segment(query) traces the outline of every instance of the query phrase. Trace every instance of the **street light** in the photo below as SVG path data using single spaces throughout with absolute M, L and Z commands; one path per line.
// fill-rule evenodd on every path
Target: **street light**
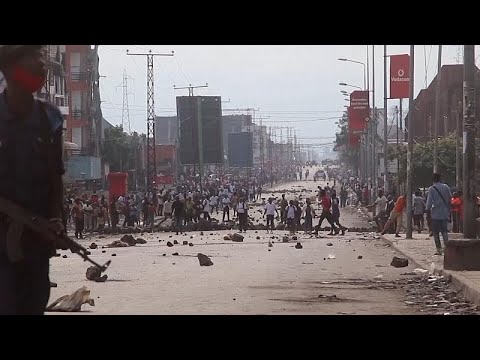
M 350 94 L 350 93 L 344 90 L 341 90 L 341 93 L 344 95 L 349 96 Z
M 350 62 L 355 63 L 363 65 L 364 69 L 364 89 L 366 89 L 366 67 L 365 63 L 358 61 L 348 59 L 344 58 L 340 58 L 338 59 L 339 61 Z
M 341 86 L 347 86 L 355 88 L 362 90 L 362 88 L 358 86 L 352 85 L 345 83 L 342 82 L 338 84 Z

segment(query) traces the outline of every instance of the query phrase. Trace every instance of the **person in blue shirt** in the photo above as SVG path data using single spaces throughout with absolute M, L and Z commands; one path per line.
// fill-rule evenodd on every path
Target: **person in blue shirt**
M 450 189 L 447 185 L 441 182 L 441 175 L 437 173 L 433 173 L 433 184 L 428 191 L 426 209 L 430 214 L 432 225 L 432 231 L 437 251 L 435 255 L 442 255 L 443 253 L 440 238 L 440 232 L 442 235 L 443 240 L 445 247 L 448 241 L 448 232 L 447 225 L 451 217 L 450 208 L 450 200 L 452 196 Z
M 59 234 L 65 230 L 62 223 L 63 203 L 63 188 L 62 177 L 64 173 L 63 154 L 63 117 L 56 106 L 34 98 L 33 94 L 44 86 L 47 72 L 45 64 L 43 47 L 39 45 L 0 45 L 0 69 L 6 80 L 7 86 L 0 96 L 0 197 L 11 201 L 36 215 L 50 219 L 51 230 Z M 11 220 L 8 215 L 0 213 L 0 314 L 15 315 L 43 315 L 50 296 L 49 260 L 58 248 L 67 249 L 66 244 L 48 242 L 39 234 Z

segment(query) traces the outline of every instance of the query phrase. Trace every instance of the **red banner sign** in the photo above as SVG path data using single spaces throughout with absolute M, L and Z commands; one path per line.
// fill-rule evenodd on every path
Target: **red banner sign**
M 348 126 L 349 134 L 355 135 L 359 134 L 365 130 L 369 115 L 370 111 L 369 104 L 369 91 L 355 91 L 350 94 L 350 105 L 348 109 L 348 120 L 349 118 Z
M 410 85 L 409 70 L 409 63 L 410 59 L 408 54 L 404 54 L 400 55 L 394 55 L 390 56 L 390 99 L 396 99 L 409 98 L 409 89 Z

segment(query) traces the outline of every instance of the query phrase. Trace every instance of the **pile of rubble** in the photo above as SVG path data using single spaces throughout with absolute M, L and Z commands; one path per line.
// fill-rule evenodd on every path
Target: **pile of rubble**
M 416 307 L 421 307 L 420 311 L 428 314 L 445 315 L 480 315 L 480 307 L 467 301 L 454 289 L 450 285 L 451 279 L 443 276 L 430 275 L 427 274 L 423 275 L 418 275 L 412 278 L 397 280 L 397 283 L 408 293 L 405 305 Z M 413 272 L 404 274 L 405 275 L 413 275 L 417 273 Z

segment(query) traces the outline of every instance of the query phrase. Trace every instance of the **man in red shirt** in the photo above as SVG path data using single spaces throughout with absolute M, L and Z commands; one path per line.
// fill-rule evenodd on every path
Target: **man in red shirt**
M 463 192 L 459 191 L 454 193 L 452 198 L 451 201 L 451 208 L 453 224 L 453 231 L 454 233 L 458 233 L 463 231 L 462 227 L 463 223 L 463 200 L 461 196 Z
M 396 231 L 395 237 L 400 237 L 399 232 L 402 225 L 402 222 L 403 212 L 405 208 L 406 204 L 406 200 L 405 196 L 401 195 L 397 200 L 388 220 L 385 225 L 381 235 L 384 235 L 385 233 L 392 223 L 396 223 Z
M 331 232 L 327 235 L 333 235 L 335 230 L 335 234 L 338 234 L 339 231 L 335 226 L 332 215 L 330 211 L 331 206 L 331 202 L 330 198 L 327 197 L 326 192 L 323 188 L 319 194 L 322 207 L 322 213 L 321 213 L 318 225 L 316 226 L 314 234 L 317 235 L 320 228 L 324 219 L 327 219 L 331 227 Z

